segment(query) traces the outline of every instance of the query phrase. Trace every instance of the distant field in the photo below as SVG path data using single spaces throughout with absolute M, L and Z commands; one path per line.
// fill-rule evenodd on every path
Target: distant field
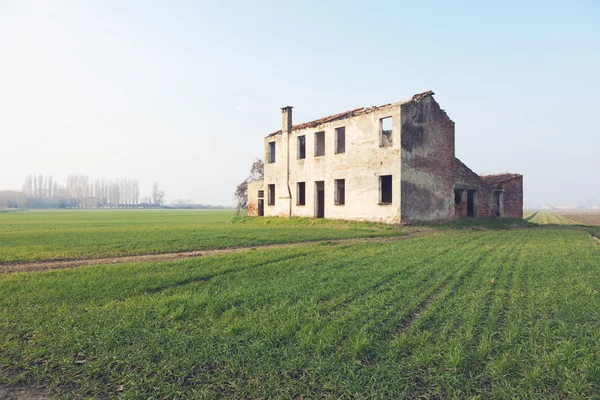
M 24 261 L 78 259 L 197 250 L 278 243 L 358 237 L 369 237 L 403 235 L 402 231 L 386 226 L 362 223 L 352 223 L 321 220 L 293 220 L 289 223 L 266 218 L 262 224 L 269 224 L 268 229 L 260 223 L 245 224 L 243 218 L 229 224 L 235 213 L 230 210 L 68 210 L 63 211 L 28 211 L 0 213 L 0 263 Z
M 529 222 L 537 224 L 547 224 L 566 225 L 570 225 L 579 224 L 579 222 L 572 220 L 561 214 L 545 210 L 541 210 L 534 217 L 529 220 Z
M 523 210 L 523 218 L 527 218 L 528 217 L 537 211 L 538 210 Z
M 310 245 L 290 249 L 264 250 L 174 262 L 105 266 L 57 272 L 0 276 L 0 297 L 3 310 L 0 321 L 0 382 L 36 382 L 63 393 L 105 397 L 120 393 L 131 398 L 216 397 L 260 398 L 271 397 L 408 397 L 561 398 L 593 396 L 600 392 L 600 292 L 600 247 L 583 231 L 535 229 L 447 232 L 435 236 L 394 242 L 345 245 Z
M 565 217 L 569 219 L 583 224 L 590 225 L 600 226 L 600 211 L 583 211 L 581 212 L 559 212 L 558 214 Z

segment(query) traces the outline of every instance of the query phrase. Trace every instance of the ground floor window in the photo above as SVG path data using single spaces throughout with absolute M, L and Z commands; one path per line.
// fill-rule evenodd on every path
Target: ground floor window
M 381 175 L 380 178 L 380 204 L 392 204 L 392 175 Z
M 297 205 L 304 205 L 306 204 L 305 193 L 305 182 L 298 182 L 297 185 Z
M 268 205 L 275 205 L 275 185 L 273 184 L 269 184 L 268 187 Z
M 335 205 L 344 205 L 345 203 L 345 180 L 343 179 L 337 179 L 339 180 L 335 180 L 335 188 L 334 199 Z
M 455 189 L 454 194 L 455 205 L 459 205 L 461 203 L 462 199 L 462 190 L 456 190 Z

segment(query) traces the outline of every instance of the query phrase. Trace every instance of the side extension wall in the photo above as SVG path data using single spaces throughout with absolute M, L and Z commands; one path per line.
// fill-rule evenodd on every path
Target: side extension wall
M 503 198 L 504 210 L 503 217 L 510 218 L 516 218 L 521 219 L 523 216 L 523 177 L 519 176 L 502 183 L 502 189 L 504 189 Z

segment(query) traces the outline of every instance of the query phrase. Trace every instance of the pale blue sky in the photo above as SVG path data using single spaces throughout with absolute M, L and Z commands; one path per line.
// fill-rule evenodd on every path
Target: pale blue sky
M 169 200 L 192 199 L 200 203 L 231 204 L 234 187 L 246 175 L 253 159 L 262 156 L 262 137 L 280 127 L 280 106 L 293 104 L 295 124 L 352 108 L 399 101 L 426 90 L 436 91 L 436 99 L 456 123 L 456 155 L 477 173 L 519 172 L 525 175 L 525 203 L 576 203 L 600 196 L 600 2 L 502 2 L 491 6 L 477 2 L 361 2 L 209 1 L 42 1 L 0 0 L 0 189 L 21 187 L 26 174 L 47 173 L 64 182 L 68 173 L 84 173 L 93 178 L 138 177 L 143 195 L 149 195 L 153 179 L 159 181 Z

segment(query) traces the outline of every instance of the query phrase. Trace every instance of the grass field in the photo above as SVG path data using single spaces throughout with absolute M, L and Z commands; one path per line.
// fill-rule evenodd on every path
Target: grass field
M 524 223 L 511 229 L 472 228 L 498 224 L 471 220 L 464 229 L 439 229 L 431 235 L 384 242 L 334 244 L 326 240 L 295 247 L 261 250 L 168 262 L 103 265 L 70 270 L 0 276 L 0 384 L 40 385 L 59 395 L 90 397 L 167 398 L 212 397 L 263 398 L 267 397 L 446 398 L 594 398 L 600 393 L 600 249 L 588 232 L 573 226 L 557 229 Z M 247 220 L 243 224 L 261 232 L 265 241 L 280 233 L 273 226 L 294 230 L 305 221 L 278 221 L 276 225 L 264 225 L 268 220 Z M 330 228 L 360 235 L 372 228 Z M 239 229 L 223 220 L 222 231 Z M 318 236 L 324 227 L 306 226 Z
M 529 222 L 537 224 L 542 224 L 549 225 L 547 224 L 564 225 L 576 225 L 581 223 L 570 219 L 564 215 L 550 211 L 542 210 L 537 213 L 533 218 L 529 219 Z
M 67 210 L 56 211 L 7 212 L 0 214 L 0 263 L 24 261 L 81 259 L 142 254 L 148 254 L 259 245 L 265 244 L 361 237 L 394 236 L 404 234 L 401 230 L 384 225 L 320 220 L 297 219 L 285 223 L 281 220 L 269 219 L 248 224 L 244 218 L 233 219 L 236 223 L 230 223 L 235 212 L 228 210 Z
M 584 224 L 595 226 L 600 226 L 600 211 L 570 211 L 568 212 L 559 212 L 558 214 L 568 219 L 579 223 Z
M 523 210 L 523 218 L 526 218 L 530 216 L 536 212 L 536 210 Z

